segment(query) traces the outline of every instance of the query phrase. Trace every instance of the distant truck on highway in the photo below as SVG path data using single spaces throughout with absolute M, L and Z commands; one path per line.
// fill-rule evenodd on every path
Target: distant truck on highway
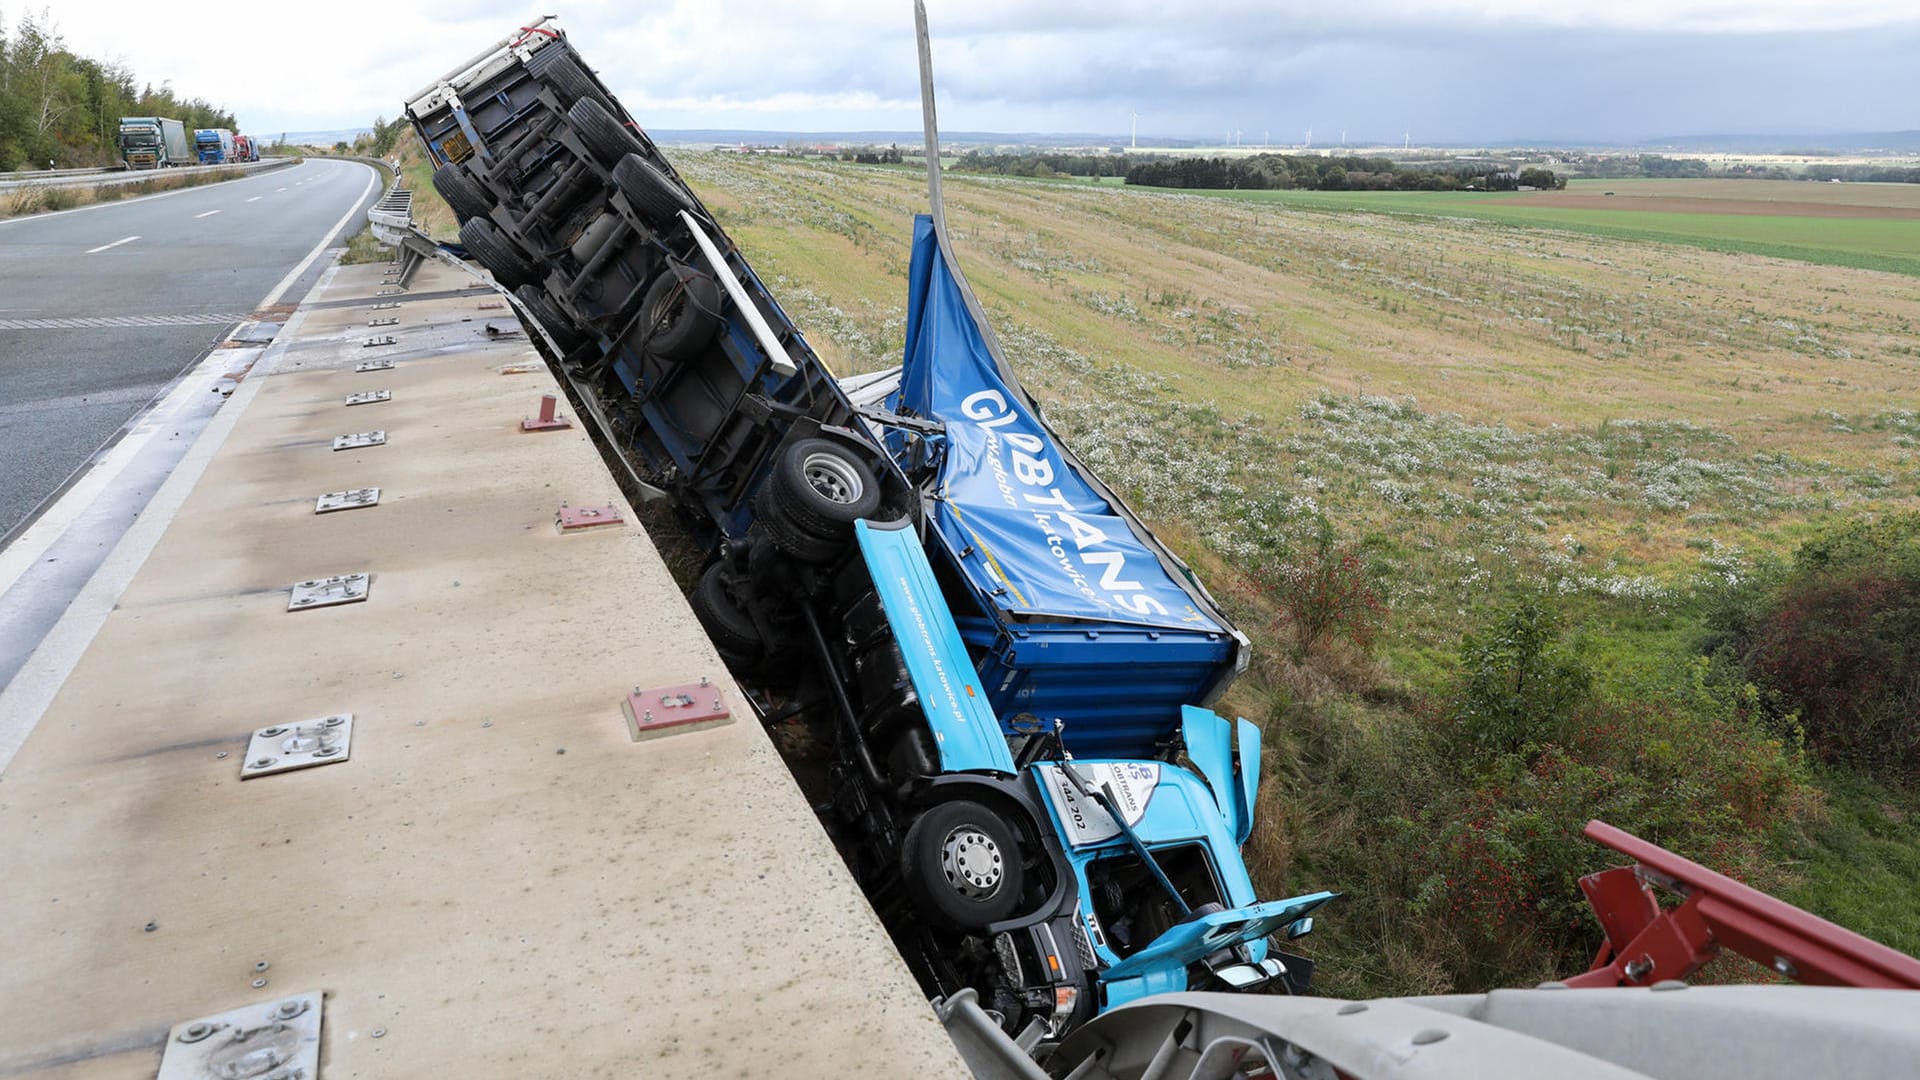
M 190 165 L 195 159 L 182 121 L 159 117 L 121 117 L 119 123 L 118 148 L 120 157 L 128 169 L 141 170 Z
M 259 159 L 257 148 L 249 136 L 238 134 L 233 136 L 233 162 L 253 162 Z
M 229 129 L 198 129 L 195 133 L 195 144 L 199 162 L 203 164 L 220 164 L 235 160 L 234 155 L 234 135 Z

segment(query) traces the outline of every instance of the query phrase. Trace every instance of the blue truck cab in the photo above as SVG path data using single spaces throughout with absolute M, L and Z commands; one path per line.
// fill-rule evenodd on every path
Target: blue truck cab
M 996 346 L 937 227 L 915 222 L 907 337 L 901 369 L 874 379 L 836 379 L 713 215 L 550 18 L 520 27 L 409 98 L 405 112 L 435 165 L 434 183 L 461 221 L 459 254 L 492 273 L 638 496 L 670 502 L 705 562 L 689 601 L 724 658 L 761 704 L 814 725 L 826 759 L 817 799 L 851 868 L 930 994 L 972 986 L 1009 1024 L 1058 1034 L 1111 1004 L 1166 987 L 1303 986 L 1311 965 L 1281 958 L 1267 939 L 1301 931 L 1325 893 L 1260 905 L 1241 859 L 1259 767 L 1257 731 L 1207 710 L 1245 664 L 1245 641 L 1187 568 L 1051 431 Z
M 854 600 L 880 609 L 891 637 L 883 648 L 910 685 L 917 710 L 904 710 L 876 732 L 928 748 L 916 765 L 884 779 L 899 799 L 898 856 L 905 891 L 934 922 L 929 935 L 956 956 L 952 935 L 991 942 L 971 963 L 945 961 L 945 981 L 972 986 L 1013 1030 L 1037 1024 L 1044 1038 L 1055 1038 L 1107 1008 L 1150 994 L 1195 988 L 1245 990 L 1277 982 L 1293 992 L 1306 989 L 1312 965 L 1280 953 L 1270 938 L 1296 938 L 1311 929 L 1310 913 L 1333 896 L 1324 892 L 1259 903 L 1239 851 L 1252 828 L 1260 765 L 1259 728 L 1191 705 L 1182 710 L 1184 739 L 1193 768 L 1157 759 L 1075 758 L 1058 737 L 1063 724 L 1019 718 L 1024 753 L 1015 759 L 913 524 L 860 521 L 854 530 L 872 595 Z

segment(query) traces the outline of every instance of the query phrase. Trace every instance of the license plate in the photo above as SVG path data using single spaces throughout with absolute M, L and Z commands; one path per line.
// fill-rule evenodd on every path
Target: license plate
M 462 162 L 472 156 L 474 151 L 470 142 L 462 130 L 456 130 L 442 140 L 440 147 L 442 153 L 449 162 L 456 163 Z

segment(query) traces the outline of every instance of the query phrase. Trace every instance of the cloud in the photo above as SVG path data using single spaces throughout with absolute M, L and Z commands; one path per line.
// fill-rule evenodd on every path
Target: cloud
M 1416 126 L 1435 138 L 1638 135 L 1703 129 L 1765 130 L 1803 123 L 1831 130 L 1913 125 L 1905 105 L 1917 98 L 1912 46 L 1920 41 L 1920 11 L 1908 0 L 1619 0 L 1587 5 L 1515 0 L 1186 0 L 931 0 L 943 126 L 953 129 L 1121 131 L 1136 107 L 1147 131 L 1199 134 L 1240 129 L 1350 128 L 1385 136 Z M 518 25 L 525 0 L 263 5 L 251 0 L 208 0 L 181 7 L 121 0 L 65 0 L 57 17 L 72 46 L 236 111 L 244 126 L 263 132 L 353 126 L 398 112 L 405 97 Z M 917 128 L 917 74 L 907 0 L 650 0 L 588 0 L 567 10 L 563 23 L 590 62 L 649 127 Z

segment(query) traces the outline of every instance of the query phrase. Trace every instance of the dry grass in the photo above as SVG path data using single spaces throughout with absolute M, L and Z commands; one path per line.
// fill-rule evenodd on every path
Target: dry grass
M 220 169 L 203 172 L 176 173 L 164 172 L 142 181 L 96 186 L 72 187 L 28 187 L 0 193 L 0 219 L 44 213 L 215 183 L 240 178 L 248 173 L 238 169 Z

